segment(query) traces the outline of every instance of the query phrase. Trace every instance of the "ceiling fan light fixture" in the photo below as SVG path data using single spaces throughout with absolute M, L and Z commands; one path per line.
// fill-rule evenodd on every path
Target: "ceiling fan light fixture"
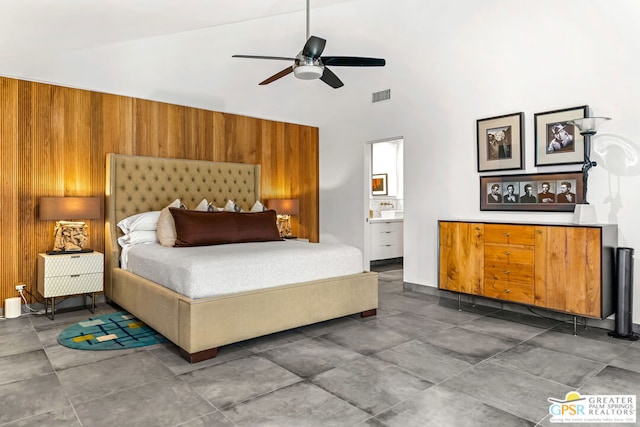
M 307 80 L 312 80 L 320 78 L 323 74 L 325 68 L 321 65 L 298 65 L 293 70 L 295 77 L 300 79 Z

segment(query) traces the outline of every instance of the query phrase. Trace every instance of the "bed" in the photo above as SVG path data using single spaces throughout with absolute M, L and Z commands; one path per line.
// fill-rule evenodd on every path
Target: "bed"
M 345 275 L 201 298 L 190 298 L 120 267 L 120 248 L 117 239 L 123 235 L 117 225 L 121 220 L 137 213 L 162 210 L 178 197 L 188 206 L 194 206 L 204 198 L 221 207 L 229 200 L 233 200 L 246 211 L 260 198 L 260 165 L 124 155 L 108 153 L 106 174 L 105 263 L 105 295 L 107 299 L 130 312 L 159 332 L 179 347 L 182 357 L 192 363 L 215 357 L 219 347 L 241 341 L 285 330 L 358 313 L 364 317 L 376 314 L 378 302 L 377 273 L 365 271 Z

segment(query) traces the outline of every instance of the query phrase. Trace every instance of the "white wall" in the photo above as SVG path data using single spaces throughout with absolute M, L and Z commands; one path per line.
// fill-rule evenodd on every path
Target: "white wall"
M 619 224 L 619 245 L 633 247 L 640 251 L 640 228 L 635 223 L 640 211 L 640 199 L 636 195 L 640 182 L 640 135 L 634 119 L 639 116 L 640 39 L 637 34 L 640 17 L 640 3 L 634 0 L 588 1 L 577 0 L 521 2 L 507 0 L 459 1 L 418 1 L 388 2 L 366 1 L 367 7 L 375 7 L 379 13 L 369 22 L 381 36 L 387 38 L 383 54 L 388 60 L 390 100 L 371 106 L 363 104 L 344 112 L 340 121 L 321 121 L 321 184 L 327 183 L 357 167 L 362 142 L 398 135 L 404 135 L 405 171 L 405 282 L 437 287 L 437 220 L 442 219 L 482 219 L 571 222 L 571 213 L 479 212 L 479 174 L 476 170 L 476 119 L 523 111 L 525 115 L 525 169 L 511 173 L 528 173 L 579 170 L 579 165 L 534 168 L 534 113 L 589 104 L 593 114 L 613 117 L 594 138 L 594 159 L 600 163 L 590 174 L 589 199 L 596 208 L 599 222 Z M 357 195 L 362 184 L 345 180 L 339 188 L 323 187 L 321 203 L 321 236 L 340 236 L 342 240 L 358 245 L 362 237 L 357 226 L 361 210 Z M 640 268 L 635 261 L 634 323 L 640 323 Z M 354 2 L 341 9 L 364 7 L 362 2 Z M 336 206 L 340 206 L 340 216 L 334 214 Z
M 261 88 L 256 83 L 285 67 L 286 63 L 232 59 L 234 53 L 295 56 L 304 41 L 304 13 L 300 12 L 241 23 L 63 53 L 0 60 L 0 74 L 264 118 L 318 126 L 320 130 L 320 239 L 363 246 L 363 208 L 365 201 L 363 143 L 398 136 L 404 137 L 405 281 L 426 286 L 437 286 L 437 219 L 483 219 L 569 222 L 570 213 L 499 213 L 479 211 L 479 175 L 476 170 L 476 119 L 523 111 L 525 115 L 525 168 L 515 174 L 580 169 L 571 167 L 534 168 L 534 113 L 589 104 L 593 114 L 613 117 L 594 139 L 595 160 L 600 162 L 590 175 L 589 198 L 601 221 L 619 224 L 619 245 L 640 249 L 640 228 L 636 224 L 640 206 L 637 190 L 640 186 L 640 133 L 636 118 L 640 117 L 640 38 L 638 34 L 640 0 L 549 0 L 527 1 L 505 0 L 355 0 L 313 10 L 310 32 L 327 38 L 326 55 L 355 55 L 387 58 L 387 67 L 373 69 L 333 68 L 346 85 L 337 91 L 317 82 L 298 81 L 291 77 Z M 640 323 L 640 267 L 635 263 L 634 323 Z M 371 93 L 391 88 L 391 100 L 371 105 Z

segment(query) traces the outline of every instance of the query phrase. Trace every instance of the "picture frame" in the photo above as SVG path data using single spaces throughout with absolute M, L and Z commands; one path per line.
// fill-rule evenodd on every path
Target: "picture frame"
M 372 174 L 372 185 L 371 187 L 372 191 L 372 195 L 376 196 L 377 195 L 388 195 L 388 186 L 387 188 L 388 176 L 386 172 L 381 174 Z
M 522 169 L 524 162 L 524 112 L 510 114 L 477 120 L 477 164 L 478 172 L 490 171 Z
M 577 127 L 566 122 L 571 120 L 588 117 L 588 105 L 574 107 L 534 114 L 535 142 L 535 166 L 578 164 L 584 162 L 584 139 Z
M 576 204 L 583 203 L 583 172 L 560 172 L 558 173 L 524 174 L 516 175 L 486 176 L 480 177 L 480 211 L 540 211 L 573 212 Z

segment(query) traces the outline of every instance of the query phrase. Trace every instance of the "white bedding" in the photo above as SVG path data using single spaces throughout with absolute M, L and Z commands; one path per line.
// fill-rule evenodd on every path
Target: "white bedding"
M 320 279 L 360 273 L 364 270 L 362 252 L 357 248 L 341 244 L 312 243 L 290 240 L 270 242 L 243 243 L 209 246 L 175 248 L 153 243 L 130 246 L 123 255 L 127 260 L 125 269 L 140 276 L 164 286 L 190 298 L 195 299 L 228 294 Z

